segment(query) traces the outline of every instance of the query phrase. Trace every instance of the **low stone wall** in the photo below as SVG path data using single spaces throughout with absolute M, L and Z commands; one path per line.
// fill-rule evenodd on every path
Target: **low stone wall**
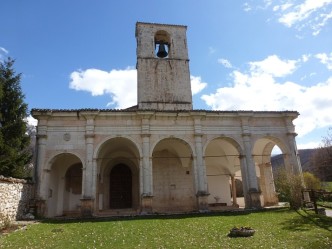
M 11 221 L 21 219 L 29 210 L 29 205 L 30 201 L 34 196 L 33 184 L 29 183 L 25 180 L 12 178 L 7 178 L 0 175 L 0 225 L 7 221 Z

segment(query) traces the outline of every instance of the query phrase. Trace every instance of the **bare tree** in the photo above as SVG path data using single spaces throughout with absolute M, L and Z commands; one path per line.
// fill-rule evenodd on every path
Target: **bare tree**
M 312 158 L 312 162 L 314 166 L 315 170 L 315 175 L 319 177 L 322 181 L 332 181 L 332 127 L 330 127 L 327 133 L 327 136 L 323 138 L 322 143 L 323 144 L 319 147 L 315 153 Z

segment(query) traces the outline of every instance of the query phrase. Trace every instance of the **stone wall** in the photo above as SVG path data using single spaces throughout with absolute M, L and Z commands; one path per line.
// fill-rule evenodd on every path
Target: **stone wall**
M 0 225 L 2 225 L 6 219 L 9 219 L 10 221 L 20 219 L 27 213 L 29 212 L 29 205 L 30 201 L 34 196 L 33 184 L 29 183 L 25 180 L 12 178 L 7 178 L 0 175 Z

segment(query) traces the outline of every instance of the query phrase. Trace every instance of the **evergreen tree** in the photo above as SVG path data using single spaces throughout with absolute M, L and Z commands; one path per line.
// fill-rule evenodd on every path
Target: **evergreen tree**
M 16 74 L 13 68 L 14 60 L 9 58 L 3 62 L 0 61 L 0 175 L 22 178 L 27 176 L 25 168 L 31 160 L 31 153 L 29 149 L 30 139 L 27 133 L 27 125 L 25 121 L 27 114 L 28 107 L 24 100 L 24 95 L 22 92 L 20 84 L 21 74 Z

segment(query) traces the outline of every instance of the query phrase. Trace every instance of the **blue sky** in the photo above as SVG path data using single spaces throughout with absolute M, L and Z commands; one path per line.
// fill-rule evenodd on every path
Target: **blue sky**
M 301 112 L 296 122 L 297 142 L 299 148 L 312 148 L 318 146 L 332 121 L 332 0 L 274 0 L 233 1 L 229 0 L 194 1 L 182 0 L 155 1 L 65 0 L 50 1 L 46 0 L 1 0 L 0 61 L 9 56 L 16 59 L 15 67 L 17 72 L 22 72 L 22 86 L 29 108 L 69 109 L 86 108 L 125 108 L 136 104 L 136 52 L 135 25 L 136 21 L 186 25 L 190 60 L 190 69 L 195 109 L 222 110 L 263 110 L 272 111 L 293 110 Z

